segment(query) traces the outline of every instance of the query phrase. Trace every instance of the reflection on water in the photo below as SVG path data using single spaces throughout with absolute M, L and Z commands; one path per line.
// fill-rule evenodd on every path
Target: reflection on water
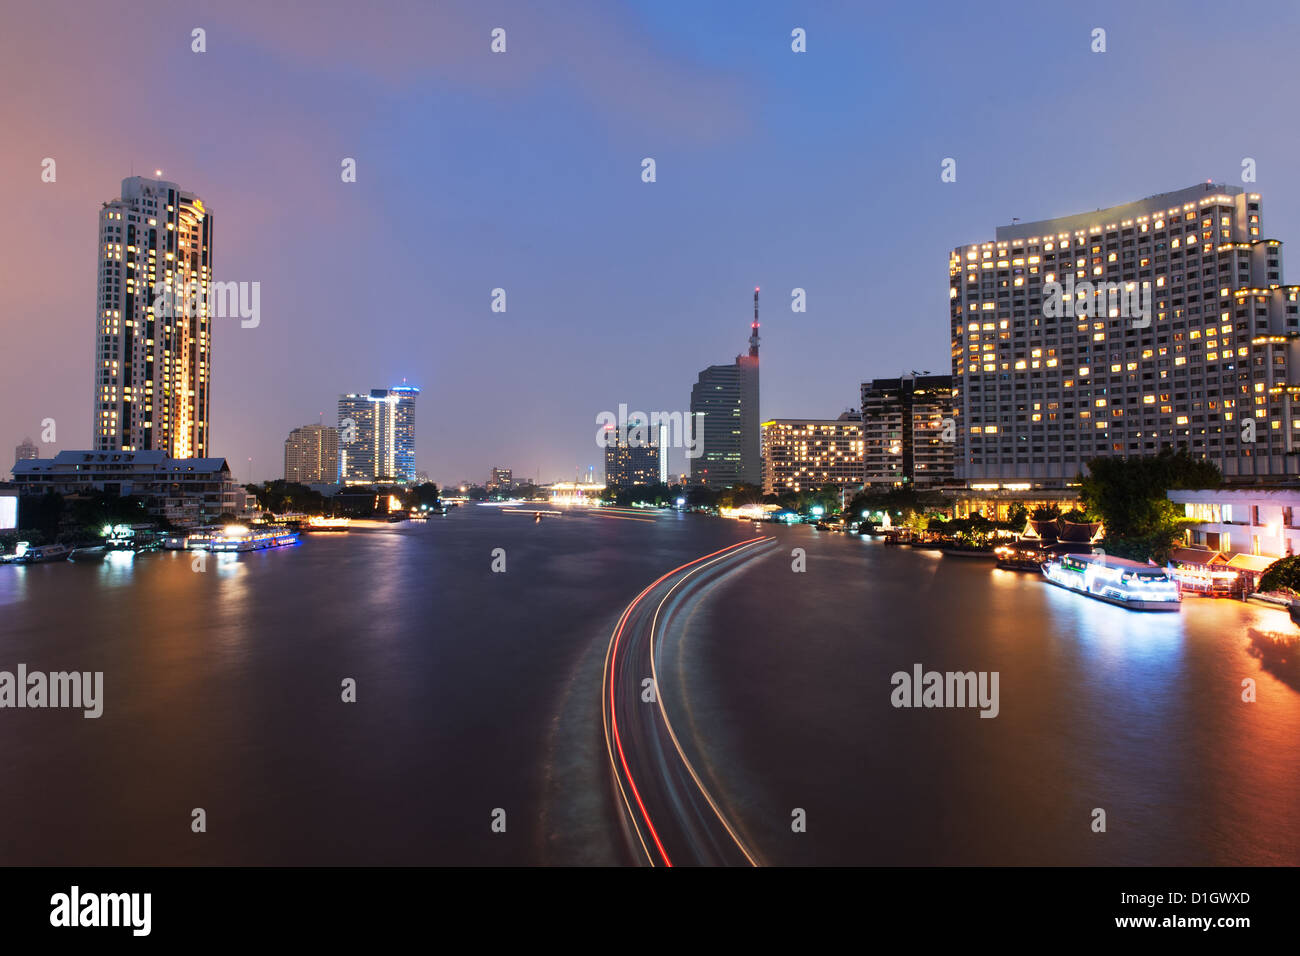
M 626 603 L 663 571 L 752 534 L 750 525 L 674 515 L 654 522 L 620 522 L 570 515 L 538 524 L 483 508 L 440 521 L 309 537 L 298 548 L 210 556 L 200 573 L 191 553 L 111 554 L 100 564 L 0 568 L 0 666 L 104 671 L 105 711 L 98 721 L 34 709 L 0 713 L 0 864 L 292 863 L 301 864 L 615 862 L 626 859 L 608 786 L 596 689 L 608 635 Z M 776 863 L 1141 864 L 1300 863 L 1300 694 L 1251 656 L 1249 630 L 1291 632 L 1286 613 L 1234 601 L 1188 601 L 1179 614 L 1137 614 L 1049 586 L 1036 576 L 805 528 L 776 529 L 781 547 L 709 589 L 682 639 L 678 673 L 664 676 L 664 696 L 685 709 L 701 769 L 765 860 Z M 1000 672 L 1000 715 L 991 721 L 966 710 L 892 709 L 890 675 L 919 663 L 927 669 Z M 192 807 L 203 806 L 222 839 L 193 841 L 187 824 Z M 509 808 L 511 839 L 492 835 L 486 821 L 492 807 Z M 790 840 L 790 807 L 808 808 L 809 832 Z M 807 572 L 791 574 L 791 548 L 807 549 Z M 508 551 L 508 573 L 490 572 L 495 547 Z M 1107 810 L 1108 833 L 1091 832 L 1092 810 Z M 343 679 L 356 680 L 357 703 L 341 701 Z M 1256 681 L 1257 701 L 1242 701 L 1244 678 Z

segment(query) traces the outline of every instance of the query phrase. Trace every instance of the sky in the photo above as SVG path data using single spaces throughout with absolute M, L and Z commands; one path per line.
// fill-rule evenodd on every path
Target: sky
M 537 2 L 190 2 L 7 3 L 0 32 L 0 205 L 6 213 L 0 272 L 0 457 L 53 418 L 56 436 L 41 452 L 90 447 L 98 210 L 126 177 L 155 171 L 201 197 L 214 217 L 214 279 L 261 284 L 259 326 L 217 319 L 213 335 L 212 447 L 243 481 L 282 477 L 283 439 L 297 425 L 335 421 L 337 395 L 407 382 L 419 386 L 416 465 L 441 483 L 483 482 L 494 465 L 550 482 L 602 465 L 595 417 L 604 410 L 686 411 L 698 371 L 745 351 L 755 286 L 762 286 L 762 418 L 832 417 L 858 404 L 861 381 L 913 371 L 950 372 L 946 261 L 955 245 L 992 239 L 996 226 L 1090 211 L 1213 179 L 1262 193 L 1265 237 L 1300 240 L 1294 48 L 1300 6 L 1275 3 L 808 3 L 575 0 Z M 342 159 L 356 159 L 357 182 L 342 182 Z M 943 159 L 956 159 L 956 182 L 940 181 Z M 1255 159 L 1256 183 L 1241 183 L 1243 159 Z M 506 52 L 491 52 L 493 29 L 505 29 Z M 43 159 L 56 160 L 56 181 L 41 182 Z M 192 52 L 192 29 L 205 30 L 206 52 Z M 806 312 L 791 311 L 793 289 L 805 290 Z M 791 50 L 794 29 L 806 31 L 806 53 Z M 1094 28 L 1105 29 L 1106 52 L 1092 52 Z M 505 289 L 505 312 L 492 311 L 493 289 Z M 643 182 L 643 159 L 655 160 L 655 182 Z

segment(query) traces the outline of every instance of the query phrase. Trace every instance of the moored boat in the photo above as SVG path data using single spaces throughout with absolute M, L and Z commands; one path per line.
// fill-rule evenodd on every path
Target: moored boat
M 68 560 L 76 562 L 103 561 L 109 552 L 106 546 L 100 545 L 76 548 L 71 551 L 68 556 Z
M 1042 564 L 1042 570 L 1049 583 L 1125 608 L 1148 611 L 1180 611 L 1181 595 L 1177 584 L 1164 568 L 1103 554 L 1065 554 Z
M 270 526 L 251 529 L 236 525 L 231 525 L 214 534 L 188 537 L 186 542 L 187 550 L 203 550 L 216 553 L 239 553 L 277 548 L 299 543 L 299 533 L 283 527 Z
M 69 548 L 61 544 L 56 544 L 32 547 L 20 542 L 11 563 L 27 565 L 28 564 L 43 563 L 66 560 L 71 552 Z
M 1019 545 L 1003 545 L 994 549 L 997 567 L 1001 569 L 1040 572 L 1046 555 L 1041 549 Z

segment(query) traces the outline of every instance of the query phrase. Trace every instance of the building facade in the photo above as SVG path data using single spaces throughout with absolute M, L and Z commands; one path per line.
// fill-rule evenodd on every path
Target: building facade
M 284 477 L 286 481 L 302 484 L 330 484 L 339 482 L 339 431 L 333 427 L 316 424 L 303 426 L 293 430 L 285 441 L 284 450 Z
M 342 482 L 349 484 L 408 483 L 415 481 L 415 403 L 420 391 L 418 387 L 402 385 L 383 389 L 373 389 L 367 394 L 351 394 L 340 396 L 338 405 L 339 465 Z
M 486 488 L 489 492 L 500 490 L 510 490 L 513 486 L 513 474 L 512 469 L 500 468 L 493 467 L 491 471 Z
M 861 402 L 864 449 L 864 485 L 877 487 L 914 486 L 918 488 L 935 488 L 954 484 L 954 460 L 958 431 L 953 398 L 953 379 L 946 375 L 912 375 L 870 381 L 861 385 Z
M 860 415 L 847 412 L 833 420 L 778 419 L 762 423 L 762 443 L 764 470 L 763 489 L 765 494 L 812 491 L 831 484 L 841 488 L 860 488 L 863 483 L 864 452 L 863 425 Z
M 1300 388 L 1295 372 L 1300 344 L 1300 287 L 1282 284 L 1281 242 L 1264 237 L 1260 196 L 1234 186 L 1203 184 L 1127 204 L 1058 219 L 998 227 L 995 240 L 956 247 L 950 257 L 952 371 L 958 406 L 956 478 L 967 483 L 1029 483 L 1035 487 L 1067 487 L 1093 456 L 1144 455 L 1179 446 L 1215 463 L 1229 480 L 1295 473 L 1297 420 L 1291 405 Z
M 612 428 L 607 431 L 605 449 L 605 484 L 611 487 L 624 487 L 652 485 L 659 482 L 661 470 L 661 452 L 656 439 L 643 441 L 636 435 L 620 436 L 618 429 Z M 642 424 L 638 431 L 646 431 L 649 427 Z M 633 426 L 630 431 L 638 430 L 636 423 L 629 423 Z
M 223 514 L 239 516 L 247 510 L 250 496 L 234 479 L 224 458 L 173 459 L 160 450 L 130 452 L 87 450 L 59 452 L 53 459 L 33 459 L 15 463 L 14 484 L 22 494 L 43 494 L 50 490 L 66 496 L 100 492 L 120 496 L 138 496 L 147 500 L 149 513 L 181 525 L 200 525 L 214 522 Z
M 1187 530 L 1187 544 L 1230 555 L 1239 554 L 1277 559 L 1300 553 L 1300 488 L 1256 488 L 1234 489 L 1172 490 L 1167 493 L 1168 499 L 1183 509 L 1186 518 L 1193 522 Z
M 743 482 L 757 485 L 762 482 L 761 442 L 759 408 L 759 355 L 758 288 L 754 295 L 754 314 L 748 352 L 737 357 L 733 364 L 712 366 L 702 371 L 692 389 L 690 408 L 692 419 L 700 430 L 701 454 L 691 460 L 691 476 L 694 483 L 720 488 Z
M 100 211 L 92 436 L 95 450 L 129 451 L 157 450 L 173 458 L 203 457 L 210 452 L 209 397 L 211 345 L 209 314 L 213 219 L 202 200 L 171 182 L 132 177 L 122 180 L 120 197 L 104 203 Z

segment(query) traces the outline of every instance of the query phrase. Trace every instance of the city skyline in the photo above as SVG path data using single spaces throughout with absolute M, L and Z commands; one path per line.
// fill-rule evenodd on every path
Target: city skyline
M 649 407 L 680 408 L 684 387 L 709 358 L 733 352 L 739 290 L 762 284 L 774 304 L 766 310 L 763 417 L 828 417 L 852 401 L 860 382 L 920 365 L 942 369 L 948 344 L 943 266 L 954 245 L 985 239 L 989 223 L 1052 218 L 1169 191 L 1199 180 L 1238 181 L 1244 158 L 1255 160 L 1274 238 L 1290 242 L 1300 221 L 1300 190 L 1280 175 L 1297 133 L 1267 118 L 1283 109 L 1282 39 L 1296 12 L 1278 12 L 1273 31 L 1219 37 L 1216 51 L 1254 64 L 1261 108 L 1238 115 L 1228 89 L 1210 88 L 1188 102 L 1175 68 L 1201 28 L 1114 4 L 1095 9 L 1111 40 L 1105 55 L 1090 52 L 1087 32 L 1062 11 L 1039 11 L 1033 23 L 972 21 L 905 53 L 885 37 L 922 26 L 920 11 L 794 15 L 809 35 L 808 54 L 790 54 L 791 13 L 761 5 L 737 23 L 716 12 L 696 14 L 698 34 L 728 38 L 705 51 L 672 28 L 678 5 L 641 10 L 584 7 L 558 24 L 523 8 L 498 14 L 453 4 L 388 43 L 390 21 L 366 21 L 351 45 L 273 11 L 212 10 L 205 53 L 190 51 L 189 24 L 169 15 L 142 18 L 129 35 L 165 57 L 177 84 L 140 90 L 143 110 L 160 114 L 190 108 L 207 117 L 193 149 L 146 129 L 125 128 L 86 109 L 84 68 L 99 47 L 129 33 L 107 10 L 81 11 L 88 30 L 63 39 L 57 5 L 19 17 L 28 42 L 0 66 L 16 91 L 41 75 L 41 113 L 17 95 L 4 105 L 6 124 L 32 151 L 5 153 L 4 202 L 20 221 L 42 224 L 0 267 L 15 314 L 42 315 L 41 323 L 9 323 L 7 347 L 36 357 L 13 370 L 13 400 L 0 409 L 0 435 L 12 446 L 53 418 L 59 435 L 40 452 L 93 447 L 80 382 L 91 376 L 89 349 L 75 345 L 56 378 L 40 359 L 87 335 L 91 219 L 121 178 L 155 172 L 202 197 L 220 212 L 218 280 L 262 283 L 262 320 L 256 328 L 215 320 L 211 454 L 227 457 L 240 477 L 275 478 L 286 431 L 328 409 L 335 382 L 419 380 L 426 389 L 417 467 L 444 483 L 508 458 L 520 472 L 560 479 L 601 460 L 588 426 L 592 413 L 640 395 Z M 940 132 L 916 105 L 964 87 L 958 51 L 973 43 L 1021 57 L 1050 43 L 1071 70 L 1109 58 L 1089 90 L 1028 86 L 1017 108 L 998 108 L 992 91 L 968 94 L 973 106 Z M 1023 109 L 1112 123 L 1104 139 L 1031 144 L 1010 159 L 1003 142 Z M 1207 113 L 1231 117 L 1231 137 L 1173 152 L 1142 134 L 1152 114 L 1171 125 L 1200 122 Z M 385 307 L 412 269 L 435 298 L 399 314 Z M 68 69 L 46 78 L 30 58 L 57 36 L 67 44 Z M 576 88 L 559 67 L 575 45 L 594 50 Z M 510 22 L 511 51 L 493 58 L 486 37 L 501 16 Z M 1141 101 L 1110 120 L 1092 105 L 1120 92 Z M 884 123 L 909 150 L 872 150 L 874 131 Z M 472 422 L 444 412 L 471 393 L 483 403 Z M 453 155 L 438 143 L 473 128 L 468 149 Z M 291 118 L 267 87 L 303 100 Z M 789 311 L 792 289 L 806 290 L 807 313 Z M 340 181 L 341 160 L 357 160 L 357 182 Z M 942 183 L 940 162 L 957 159 L 957 181 Z M 656 182 L 641 182 L 641 160 L 656 158 Z M 896 104 L 877 93 L 892 82 L 907 91 Z M 43 158 L 58 162 L 55 182 L 41 182 Z M 507 311 L 491 312 L 493 289 L 506 290 Z M 528 115 L 539 100 L 551 104 L 544 124 Z M 607 363 L 609 351 L 634 353 L 635 363 Z M 758 150 L 769 159 L 760 170 L 746 159 Z M 688 470 L 679 449 L 669 471 Z M 511 159 L 492 159 L 508 139 Z M 248 386 L 269 365 L 277 375 Z M 549 387 L 558 375 L 576 387 Z

